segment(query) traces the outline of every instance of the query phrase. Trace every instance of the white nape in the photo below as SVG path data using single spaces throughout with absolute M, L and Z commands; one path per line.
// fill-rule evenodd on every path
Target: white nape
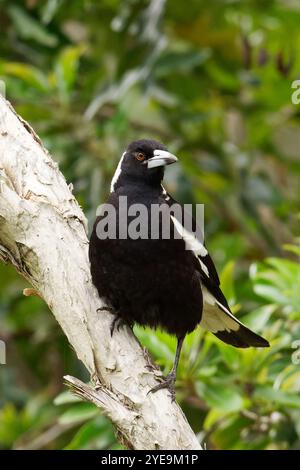
M 118 164 L 111 182 L 110 191 L 111 193 L 114 192 L 115 188 L 115 186 L 118 180 L 121 173 L 121 167 L 124 156 L 127 153 L 125 152 L 124 152 L 121 157 Z

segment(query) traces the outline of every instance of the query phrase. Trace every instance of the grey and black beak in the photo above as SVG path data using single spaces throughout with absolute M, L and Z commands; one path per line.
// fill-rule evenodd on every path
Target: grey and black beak
M 147 164 L 147 168 L 150 169 L 157 167 L 164 166 L 177 162 L 178 160 L 176 156 L 167 151 L 161 150 L 154 150 L 153 154 L 155 155 L 151 158 L 145 161 L 145 164 Z

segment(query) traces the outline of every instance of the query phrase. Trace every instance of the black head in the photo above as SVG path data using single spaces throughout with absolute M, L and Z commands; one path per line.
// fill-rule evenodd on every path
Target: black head
M 126 183 L 133 182 L 137 184 L 141 182 L 155 186 L 160 184 L 163 178 L 165 166 L 177 161 L 176 157 L 170 153 L 164 145 L 156 141 L 143 139 L 141 140 L 131 142 L 122 156 L 117 168 L 111 184 L 111 191 L 115 191 L 119 186 Z

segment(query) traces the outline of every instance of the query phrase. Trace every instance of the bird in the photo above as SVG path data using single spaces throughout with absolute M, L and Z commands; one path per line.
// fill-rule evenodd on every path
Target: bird
M 90 238 L 89 253 L 92 281 L 105 305 L 99 310 L 108 310 L 115 314 L 111 329 L 111 334 L 124 323 L 132 327 L 136 324 L 162 330 L 176 337 L 177 344 L 173 367 L 163 381 L 151 389 L 151 393 L 167 388 L 173 401 L 175 397 L 175 387 L 177 371 L 181 351 L 185 337 L 198 327 L 208 330 L 223 342 L 238 348 L 259 347 L 269 347 L 268 341 L 251 330 L 233 315 L 220 286 L 220 280 L 215 266 L 209 254 L 204 241 L 195 230 L 188 230 L 171 209 L 175 203 L 185 210 L 166 190 L 163 185 L 165 168 L 179 160 L 162 143 L 149 139 L 141 139 L 130 143 L 120 159 L 110 185 L 110 193 L 105 206 L 113 208 L 115 228 L 105 235 L 99 232 L 99 228 L 105 221 L 105 211 L 97 216 Z M 128 237 L 129 226 L 135 217 L 120 218 L 122 197 L 129 207 L 143 206 L 148 216 L 148 228 L 143 227 L 145 236 Z M 158 233 L 153 237 L 149 227 L 152 207 L 166 207 L 171 210 L 160 213 L 158 225 Z M 164 237 L 162 228 L 163 222 L 168 222 L 170 227 L 170 237 Z M 192 229 L 198 223 L 192 217 Z

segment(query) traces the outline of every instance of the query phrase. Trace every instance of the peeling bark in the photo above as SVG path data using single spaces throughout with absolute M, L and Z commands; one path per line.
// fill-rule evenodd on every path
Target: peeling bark
M 165 389 L 153 394 L 147 394 L 162 374 L 152 365 L 147 353 L 126 326 L 110 336 L 110 327 L 113 316 L 108 312 L 96 313 L 102 303 L 91 281 L 88 257 L 88 244 L 86 219 L 57 165 L 52 159 L 31 127 L 15 113 L 9 103 L 0 96 L 0 259 L 6 263 L 11 263 L 31 284 L 33 289 L 27 289 L 24 295 L 39 295 L 45 300 L 62 328 L 78 357 L 89 371 L 93 385 L 84 384 L 77 379 L 68 376 L 65 379 L 75 393 L 85 400 L 95 403 L 109 417 L 128 446 L 135 449 L 197 449 L 201 448 L 184 415 L 176 403 L 172 403 Z

